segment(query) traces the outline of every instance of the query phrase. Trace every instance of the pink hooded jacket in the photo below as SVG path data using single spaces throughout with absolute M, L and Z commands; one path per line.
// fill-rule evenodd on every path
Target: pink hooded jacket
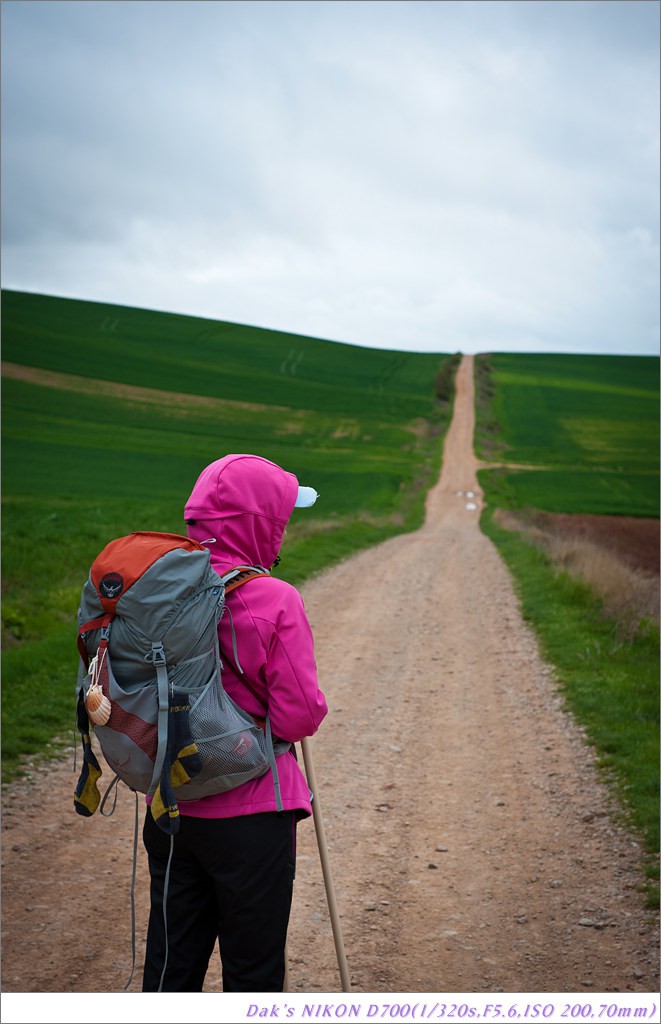
M 319 689 L 311 629 L 300 594 L 292 585 L 274 577 L 254 578 L 226 596 L 235 633 L 239 663 L 259 701 L 228 662 L 234 662 L 230 616 L 226 610 L 219 625 L 220 648 L 224 666 L 223 683 L 230 696 L 248 712 L 262 719 L 268 707 L 273 734 L 292 743 L 314 734 L 328 711 L 324 695 Z M 209 465 L 199 477 L 186 504 L 185 515 L 189 537 L 209 546 L 212 567 L 221 575 L 240 565 L 259 565 L 270 569 L 278 554 L 299 491 L 297 478 L 266 459 L 251 455 L 229 455 Z M 233 790 L 194 801 L 179 801 L 180 814 L 200 817 L 223 818 L 277 810 L 271 771 Z M 292 748 L 277 759 L 283 809 L 299 811 L 302 816 L 311 814 L 310 791 Z

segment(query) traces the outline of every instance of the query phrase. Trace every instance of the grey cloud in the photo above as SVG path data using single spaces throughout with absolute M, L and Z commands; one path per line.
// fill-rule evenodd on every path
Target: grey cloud
M 658 56 L 656 5 L 628 2 L 335 3 L 59 3 L 6 3 L 3 7 L 3 285 L 164 308 L 368 344 L 436 350 L 506 347 L 654 350 L 658 347 L 656 285 L 658 270 Z

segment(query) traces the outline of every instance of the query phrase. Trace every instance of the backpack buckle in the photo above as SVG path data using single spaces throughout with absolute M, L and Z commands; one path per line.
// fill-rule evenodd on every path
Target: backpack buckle
M 145 656 L 145 660 L 155 666 L 166 665 L 166 658 L 163 644 L 159 642 L 160 643 L 153 643 L 151 647 L 151 651 Z

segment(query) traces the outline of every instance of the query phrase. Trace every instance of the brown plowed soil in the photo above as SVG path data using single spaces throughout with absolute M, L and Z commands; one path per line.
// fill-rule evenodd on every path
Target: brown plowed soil
M 478 530 L 480 495 L 473 452 L 472 359 L 461 364 L 453 422 L 446 441 L 442 477 L 429 496 L 425 527 L 357 556 L 307 584 L 303 593 L 315 633 L 318 667 L 331 712 L 310 745 L 353 992 L 659 992 L 658 931 L 639 890 L 642 880 L 640 846 L 620 822 L 581 731 L 562 707 L 551 668 L 541 659 L 535 637 L 522 619 L 510 578 L 492 543 Z M 81 819 L 73 811 L 72 794 L 76 776 L 70 761 L 33 768 L 29 777 L 5 789 L 3 796 L 3 991 L 8 992 L 120 992 L 131 963 L 129 894 L 133 827 L 133 796 L 123 788 L 114 818 Z M 311 820 L 300 825 L 298 870 L 289 941 L 289 989 L 294 992 L 339 992 L 341 987 L 314 827 Z M 137 871 L 137 969 L 129 991 L 138 992 L 147 912 L 147 871 L 141 846 Z M 206 989 L 220 990 L 220 969 L 213 961 Z
M 660 519 L 630 517 L 565 514 L 535 513 L 535 521 L 540 527 L 552 530 L 566 537 L 584 539 L 603 547 L 618 555 L 620 559 L 632 568 L 653 575 L 659 575 L 660 569 L 659 553 L 660 537 Z

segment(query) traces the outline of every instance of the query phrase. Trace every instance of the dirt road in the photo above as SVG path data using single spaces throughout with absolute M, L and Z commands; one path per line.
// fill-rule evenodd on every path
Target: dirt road
M 425 527 L 356 557 L 307 584 L 303 594 L 315 634 L 319 673 L 332 712 L 311 744 L 353 992 L 658 992 L 658 934 L 643 906 L 639 847 L 617 823 L 581 733 L 563 710 L 550 669 L 540 657 L 534 637 L 522 620 L 511 580 L 496 551 L 478 528 L 480 500 L 473 449 L 472 360 L 467 356 L 460 367 L 453 423 L 446 439 L 442 477 L 429 496 Z M 115 817 L 83 820 L 74 814 L 71 797 L 75 777 L 69 760 L 54 771 L 35 768 L 30 779 L 5 790 L 3 798 L 3 991 L 8 992 L 120 992 L 131 968 L 129 886 L 134 799 L 124 790 Z M 338 992 L 340 982 L 312 821 L 299 828 L 299 862 L 289 943 L 289 986 L 293 992 Z M 146 866 L 140 849 L 137 885 L 137 956 L 140 964 L 146 921 Z M 220 968 L 213 964 L 207 990 L 220 990 Z M 138 970 L 129 991 L 140 991 Z

